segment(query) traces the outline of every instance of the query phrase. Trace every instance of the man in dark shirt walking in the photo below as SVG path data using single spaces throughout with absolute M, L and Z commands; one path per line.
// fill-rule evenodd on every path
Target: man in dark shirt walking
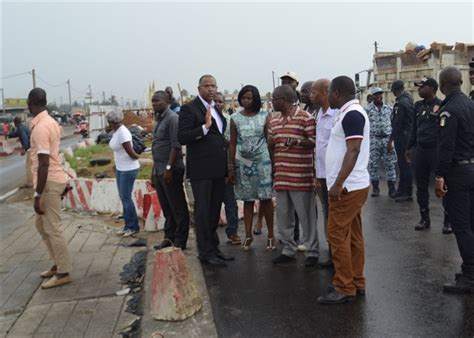
M 30 135 L 31 133 L 28 127 L 24 125 L 20 116 L 16 116 L 13 120 L 15 126 L 15 130 L 9 133 L 7 137 L 12 138 L 18 137 L 22 146 L 22 150 L 20 154 L 22 156 L 26 155 L 26 187 L 32 187 L 31 159 L 30 158 Z
M 400 202 L 412 200 L 412 176 L 411 167 L 407 162 L 404 155 L 407 147 L 412 129 L 413 119 L 413 99 L 409 93 L 405 92 L 404 87 L 404 82 L 401 80 L 397 80 L 392 83 L 391 90 L 396 97 L 396 101 L 393 109 L 392 120 L 392 131 L 387 148 L 389 152 L 393 149 L 393 144 L 397 155 L 397 159 L 400 175 L 399 185 L 396 193 L 394 196 L 395 201 Z
M 169 108 L 169 101 L 166 92 L 162 91 L 156 91 L 152 98 L 152 104 L 156 119 L 156 124 L 153 133 L 153 138 L 152 151 L 154 164 L 151 180 L 157 192 L 160 203 L 165 219 L 164 231 L 165 233 L 165 240 L 161 243 L 153 248 L 160 249 L 173 245 L 184 250 L 186 247 L 189 229 L 189 215 L 183 187 L 184 167 L 183 157 L 181 149 L 181 145 L 178 140 L 178 115 Z
M 416 194 L 421 216 L 420 222 L 415 226 L 415 230 L 422 230 L 430 228 L 429 203 L 429 182 L 431 173 L 435 171 L 438 160 L 439 132 L 439 109 L 442 101 L 436 95 L 438 88 L 438 84 L 434 78 L 425 78 L 415 82 L 422 100 L 415 102 L 414 111 L 415 120 L 413 124 L 413 128 L 405 156 L 408 163 L 411 163 L 412 149 L 416 149 L 415 161 L 414 166 L 417 190 Z M 452 231 L 448 218 L 446 208 L 444 210 L 444 220 L 442 234 L 450 234 Z M 443 199 L 443 206 L 445 207 L 445 199 Z
M 439 125 L 441 129 L 440 136 L 439 159 L 436 171 L 435 184 L 435 193 L 437 197 L 446 197 L 446 204 L 454 234 L 455 234 L 462 261 L 460 273 L 456 273 L 454 281 L 444 285 L 444 291 L 451 293 L 474 293 L 474 287 L 474 102 L 461 92 L 462 76 L 459 70 L 454 67 L 446 67 L 440 74 L 440 90 L 447 96 L 441 105 Z

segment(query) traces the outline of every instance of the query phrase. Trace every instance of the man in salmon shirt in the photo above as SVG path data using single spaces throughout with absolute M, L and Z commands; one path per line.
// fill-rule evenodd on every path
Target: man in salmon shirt
M 72 281 L 70 274 L 72 267 L 68 247 L 64 235 L 60 216 L 61 206 L 61 196 L 65 189 L 67 181 L 66 175 L 62 167 L 59 155 L 59 149 L 61 134 L 61 128 L 55 120 L 49 115 L 46 106 L 47 102 L 45 90 L 35 87 L 28 95 L 28 107 L 33 116 L 31 123 L 31 154 L 34 194 L 34 209 L 36 213 L 36 227 L 46 245 L 50 256 L 54 263 L 50 269 L 39 274 L 43 278 L 51 278 L 40 286 L 45 289 L 67 284 Z

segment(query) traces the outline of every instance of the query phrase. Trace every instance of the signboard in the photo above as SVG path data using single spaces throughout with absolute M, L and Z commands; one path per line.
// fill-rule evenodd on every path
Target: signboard
M 25 98 L 7 98 L 4 100 L 4 104 L 5 108 L 27 108 L 27 99 Z

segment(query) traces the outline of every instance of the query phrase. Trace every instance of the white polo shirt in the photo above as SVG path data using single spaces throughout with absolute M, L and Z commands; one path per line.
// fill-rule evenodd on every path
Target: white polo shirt
M 360 104 L 358 100 L 351 100 L 341 107 L 334 121 L 326 153 L 326 174 L 328 191 L 335 182 L 342 166 L 343 159 L 347 150 L 346 141 L 350 139 L 358 138 L 362 139 L 360 150 L 355 166 L 343 184 L 343 187 L 351 191 L 367 188 L 370 184 L 370 177 L 367 169 L 369 160 L 370 150 L 370 125 L 367 114 Z

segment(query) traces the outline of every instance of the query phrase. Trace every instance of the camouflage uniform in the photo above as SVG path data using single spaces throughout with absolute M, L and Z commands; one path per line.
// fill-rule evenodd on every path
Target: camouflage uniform
M 393 149 L 389 154 L 387 151 L 387 146 L 391 132 L 391 121 L 392 107 L 384 103 L 380 112 L 373 102 L 367 105 L 367 112 L 370 123 L 370 149 L 369 172 L 371 181 L 379 181 L 379 163 L 381 159 L 384 165 L 386 180 L 389 181 L 396 181 L 396 174 L 395 165 L 397 161 L 397 155 Z

